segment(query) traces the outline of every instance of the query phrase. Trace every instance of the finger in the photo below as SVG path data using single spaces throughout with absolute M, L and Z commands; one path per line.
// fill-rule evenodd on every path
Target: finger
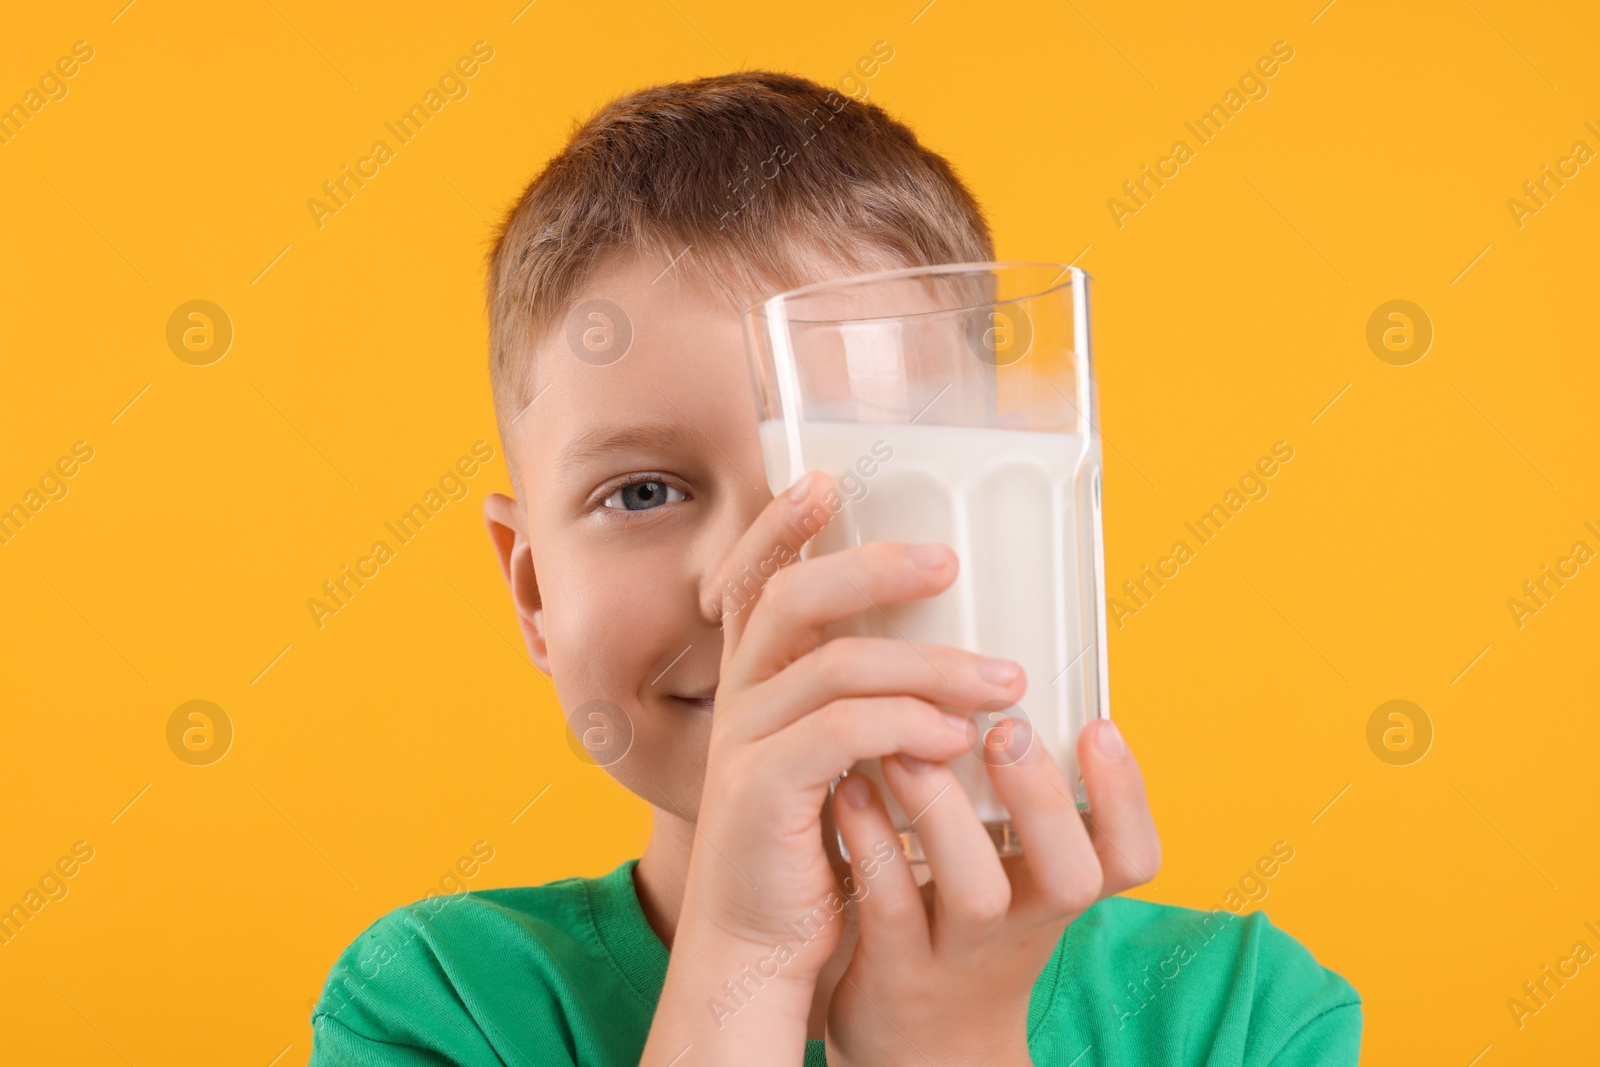
M 954 552 L 945 545 L 872 541 L 806 560 L 800 565 L 782 568 L 766 585 L 749 618 L 740 639 L 738 678 L 748 684 L 763 680 L 817 647 L 822 642 L 825 626 L 864 612 L 877 619 L 884 604 L 937 595 L 954 581 L 959 567 Z
M 1109 895 L 1152 881 L 1161 864 L 1161 849 L 1141 770 L 1115 725 L 1107 718 L 1090 722 L 1080 734 L 1077 749 L 1091 808 L 1085 816 L 1094 848 L 1099 857 L 1106 881 L 1101 895 Z
M 1019 664 L 944 645 L 915 643 L 899 638 L 846 636 L 829 639 L 772 677 L 751 688 L 740 722 L 731 728 L 750 738 L 765 736 L 832 701 L 851 697 L 905 694 L 945 707 L 972 710 L 992 701 L 1009 704 L 1021 698 L 1026 688 L 1026 676 Z
M 829 501 L 839 498 L 830 477 L 822 471 L 808 472 L 786 491 L 773 498 L 737 540 L 706 587 L 701 589 L 701 608 L 707 618 L 722 621 L 725 663 L 735 649 L 752 605 L 759 597 L 763 587 L 781 568 L 797 561 L 800 547 L 824 526 L 834 514 Z
M 850 698 L 834 701 L 756 744 L 759 748 L 759 764 L 765 777 L 760 790 L 778 796 L 785 790 L 822 789 L 857 762 L 905 751 L 933 760 L 949 759 L 967 748 L 967 716 L 943 711 L 920 699 L 904 696 Z
M 1002 743 L 979 746 L 989 775 L 1021 845 L 1022 858 L 1007 865 L 1013 880 L 1014 912 L 1046 923 L 1079 915 L 1102 896 L 1103 867 L 1059 764 L 1028 721 L 1019 717 L 1004 717 L 993 729 L 1004 734 Z
M 916 830 L 934 887 L 934 917 L 932 927 L 933 951 L 971 946 L 985 940 L 1005 919 L 1011 907 L 1012 889 L 993 842 L 952 769 L 944 763 L 907 759 L 904 753 L 882 761 L 883 776 Z
M 909 863 L 905 858 L 885 804 L 867 777 L 851 773 L 836 787 L 834 809 L 836 822 L 851 857 L 852 870 L 844 885 L 846 893 L 857 902 L 861 942 L 855 951 L 877 951 L 886 947 L 900 962 L 916 966 L 930 954 L 928 920 L 923 898 Z

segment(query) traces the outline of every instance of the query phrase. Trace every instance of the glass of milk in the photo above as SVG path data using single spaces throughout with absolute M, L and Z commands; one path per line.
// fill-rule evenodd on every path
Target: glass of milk
M 1015 660 L 1027 671 L 1027 690 L 1017 705 L 999 702 L 971 713 L 970 750 L 949 763 L 1003 856 L 1021 852 L 1010 818 L 993 787 L 986 764 L 1012 763 L 1032 744 L 1042 744 L 1062 769 L 1080 808 L 1088 808 L 1076 757 L 1076 734 L 1090 718 L 1108 716 L 1100 446 L 1087 321 L 1087 274 L 1069 264 L 1024 262 L 939 265 L 843 277 L 780 293 L 750 308 L 743 317 L 760 409 L 760 432 L 769 487 L 776 496 L 809 470 L 825 470 L 836 483 L 827 524 L 802 550 L 802 559 L 874 540 L 947 543 L 958 555 L 961 567 L 953 585 L 935 597 L 894 604 L 863 603 L 861 613 L 829 628 L 825 637 L 856 634 L 950 645 Z M 873 759 L 849 769 L 875 780 L 910 860 L 924 861 L 911 814 L 900 809 Z

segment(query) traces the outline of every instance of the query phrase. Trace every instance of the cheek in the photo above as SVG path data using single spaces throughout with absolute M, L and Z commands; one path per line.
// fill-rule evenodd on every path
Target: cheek
M 580 551 L 546 555 L 561 562 L 550 568 L 551 578 L 539 580 L 544 624 L 553 678 L 568 707 L 597 697 L 620 703 L 633 697 L 650 656 L 660 624 L 661 606 L 649 577 L 611 553 L 591 554 Z
M 613 538 L 576 536 L 534 547 L 535 571 L 541 558 L 556 561 L 539 581 L 551 673 L 564 708 L 575 708 L 588 700 L 605 699 L 634 715 L 636 708 L 672 692 L 673 675 L 692 657 L 703 668 L 704 624 L 698 619 L 698 582 L 688 572 L 685 547 L 666 537 Z M 689 644 L 696 646 L 663 677 L 662 671 Z
M 667 537 L 611 538 L 578 535 L 537 538 L 532 549 L 536 572 L 541 559 L 553 561 L 539 581 L 551 675 L 561 713 L 573 720 L 588 701 L 607 701 L 606 711 L 629 736 L 624 753 L 603 767 L 619 783 L 648 802 L 695 817 L 710 737 L 710 716 L 669 698 L 681 685 L 698 688 L 714 679 L 720 658 L 720 632 L 699 615 L 699 572 L 691 561 L 702 555 L 681 539 Z

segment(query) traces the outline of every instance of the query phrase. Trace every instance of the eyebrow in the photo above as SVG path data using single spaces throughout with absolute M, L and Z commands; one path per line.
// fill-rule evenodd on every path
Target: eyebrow
M 578 436 L 565 448 L 557 466 L 557 474 L 564 478 L 573 475 L 592 462 L 623 450 L 660 451 L 685 450 L 694 439 L 679 423 L 654 423 L 592 430 Z

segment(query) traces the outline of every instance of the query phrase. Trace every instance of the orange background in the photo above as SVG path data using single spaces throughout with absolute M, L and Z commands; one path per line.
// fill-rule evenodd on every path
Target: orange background
M 1506 202 L 1600 125 L 1593 7 L 1504 3 L 1163 5 L 807 4 L 785 10 L 697 0 L 349 8 L 291 0 L 230 5 L 112 0 L 11 13 L 0 41 L 0 104 L 18 101 L 81 39 L 94 54 L 0 151 L 6 253 L 0 257 L 0 508 L 16 503 L 80 440 L 94 455 L 0 552 L 6 731 L 0 908 L 20 901 L 78 840 L 94 854 L 0 953 L 8 1061 L 301 1064 L 310 1052 L 309 1007 L 338 951 L 384 911 L 421 897 L 480 840 L 495 849 L 473 889 L 602 873 L 643 847 L 648 810 L 571 752 L 549 685 L 528 663 L 477 512 L 485 493 L 508 485 L 486 384 L 481 262 L 495 221 L 581 116 L 626 89 L 751 66 L 795 71 L 838 86 L 879 40 L 895 52 L 862 86 L 957 166 L 991 214 L 1001 258 L 1075 260 L 1091 273 L 1105 450 L 1108 578 L 1134 579 L 1279 439 L 1295 458 L 1111 640 L 1113 711 L 1144 762 L 1168 859 L 1148 898 L 1215 906 L 1280 839 L 1296 849 L 1259 905 L 1364 995 L 1366 1063 L 1545 1064 L 1592 1058 L 1600 979 L 1588 965 L 1519 1029 L 1505 1003 L 1600 924 L 1595 639 L 1600 630 L 1600 564 L 1590 562 L 1519 629 L 1506 602 L 1600 524 L 1593 409 L 1600 385 L 1592 320 L 1600 178 L 1592 161 L 1520 226 Z M 496 456 L 344 609 L 317 629 L 305 604 L 481 439 Z M 495 52 L 452 101 L 321 229 L 305 205 L 480 39 Z M 204 367 L 178 360 L 165 336 L 174 309 L 198 298 L 222 307 L 235 333 L 225 357 Z M 1368 348 L 1368 317 L 1396 298 L 1420 306 L 1435 334 L 1421 361 L 1395 367 Z M 191 699 L 220 706 L 235 735 L 220 762 L 190 766 L 168 746 L 168 719 Z M 1372 712 L 1394 698 L 1420 706 L 1434 737 L 1421 761 L 1392 766 L 1367 741 Z M 1280 40 L 1295 53 L 1209 145 L 1184 130 Z M 1195 157 L 1119 228 L 1107 203 L 1182 137 Z

